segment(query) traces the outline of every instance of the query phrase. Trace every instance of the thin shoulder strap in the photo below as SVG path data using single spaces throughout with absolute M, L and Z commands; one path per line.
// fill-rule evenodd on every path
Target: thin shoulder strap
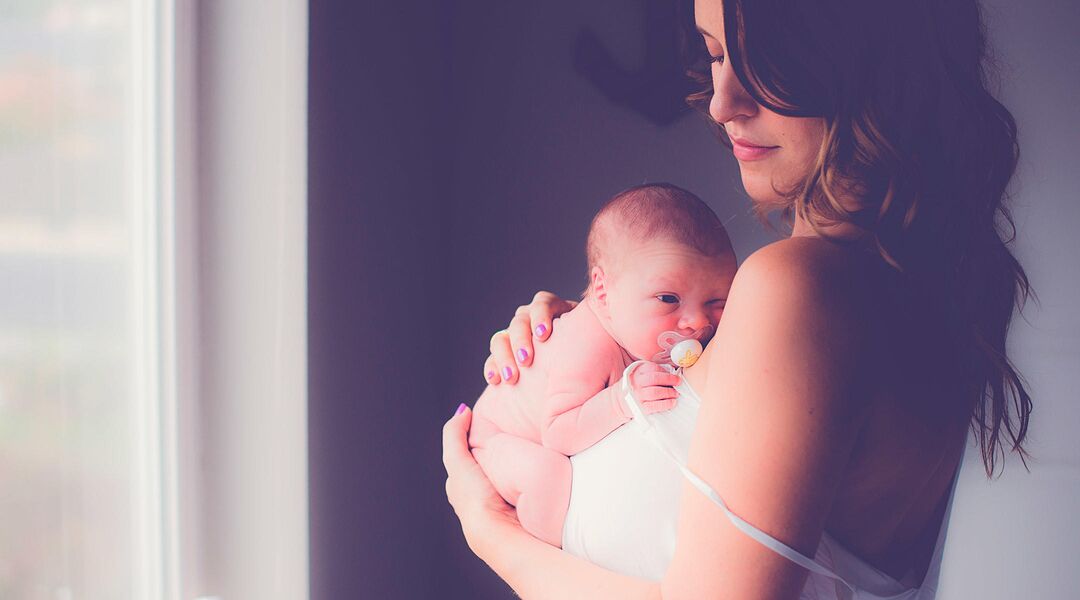
M 636 361 L 625 368 L 621 382 L 623 394 L 635 420 L 641 423 L 646 437 L 664 454 L 669 457 L 692 484 L 721 509 L 732 524 L 741 531 L 767 548 L 808 570 L 839 581 L 854 593 L 856 589 L 839 575 L 814 560 L 755 527 L 731 511 L 716 491 L 707 483 L 689 469 L 662 440 L 656 433 L 633 393 L 629 380 L 631 371 L 646 361 Z

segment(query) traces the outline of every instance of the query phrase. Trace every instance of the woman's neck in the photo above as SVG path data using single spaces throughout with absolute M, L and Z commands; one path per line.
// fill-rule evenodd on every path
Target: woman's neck
M 874 236 L 870 231 L 854 223 L 842 222 L 820 225 L 816 231 L 808 220 L 796 214 L 790 238 L 819 238 L 854 243 L 870 249 L 874 249 Z

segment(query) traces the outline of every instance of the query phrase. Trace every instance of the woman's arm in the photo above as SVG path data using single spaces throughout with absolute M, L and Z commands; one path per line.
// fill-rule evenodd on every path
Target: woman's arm
M 857 290 L 839 263 L 840 257 L 822 241 L 791 239 L 765 247 L 749 258 L 737 273 L 717 333 L 710 344 L 707 383 L 690 447 L 689 468 L 716 490 L 734 514 L 802 553 L 813 557 L 865 415 L 868 395 L 862 355 L 864 331 Z M 720 509 L 695 488 L 684 482 L 674 558 L 661 584 L 664 599 L 679 600 L 694 598 L 795 599 L 805 584 L 807 572 L 736 529 Z
M 469 547 L 497 573 L 522 598 L 528 600 L 604 599 L 655 600 L 660 598 L 660 588 L 656 582 L 624 576 L 604 569 L 543 542 L 526 532 L 517 520 L 515 510 L 498 495 L 469 451 L 466 436 L 473 412 L 463 405 L 457 414 L 443 427 L 443 460 L 447 472 L 446 493 L 460 521 Z

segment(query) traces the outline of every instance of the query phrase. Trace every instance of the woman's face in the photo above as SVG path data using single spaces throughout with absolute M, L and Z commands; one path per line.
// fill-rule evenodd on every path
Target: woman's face
M 709 114 L 726 132 L 733 144 L 735 156 L 739 163 L 742 181 L 747 193 L 757 202 L 775 202 L 779 200 L 774 188 L 788 190 L 805 176 L 814 163 L 824 135 L 824 120 L 820 118 L 804 118 L 783 116 L 762 107 L 746 92 L 726 60 L 725 34 L 722 2 L 718 0 L 695 0 L 695 21 L 709 52 L 714 58 L 711 67 L 713 94 L 709 107 Z

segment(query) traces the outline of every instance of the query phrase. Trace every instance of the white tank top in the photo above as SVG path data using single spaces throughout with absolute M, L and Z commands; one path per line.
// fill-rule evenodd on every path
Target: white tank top
M 690 439 L 702 400 L 683 378 L 677 387 L 680 397 L 673 410 L 645 415 L 630 390 L 628 374 L 640 361 L 627 366 L 621 382 L 623 395 L 635 418 L 583 452 L 570 457 L 572 468 L 571 496 L 563 531 L 563 549 L 613 571 L 658 581 L 662 578 L 674 553 L 677 515 L 684 477 L 718 506 L 735 526 L 759 543 L 811 571 L 799 600 L 932 600 L 936 595 L 939 572 L 959 467 L 955 477 L 930 564 L 921 586 L 914 588 L 901 583 L 855 556 L 825 532 L 813 557 L 806 556 L 760 530 L 731 512 L 717 493 L 687 467 Z

